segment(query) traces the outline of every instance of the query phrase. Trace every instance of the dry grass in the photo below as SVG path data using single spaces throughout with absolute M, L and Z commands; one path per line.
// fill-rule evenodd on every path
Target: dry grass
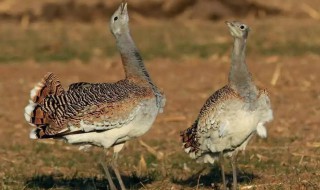
M 117 55 L 114 40 L 108 29 L 107 24 L 101 22 L 89 24 L 52 22 L 53 23 L 32 23 L 26 27 L 22 24 L 12 23 L 5 23 L 5 27 L 0 28 L 0 36 L 6 37 L 1 39 L 0 44 L 0 63 L 14 62 L 28 60 L 34 60 L 38 62 L 59 61 L 64 62 L 77 59 L 85 62 L 92 59 L 99 59 Z M 164 58 L 179 59 L 193 57 L 207 58 L 226 55 L 230 47 L 231 39 L 223 22 L 215 22 L 215 23 L 191 21 L 186 23 L 177 21 L 169 22 L 151 20 L 143 24 L 131 23 L 132 33 L 145 59 Z M 270 55 L 289 56 L 301 56 L 307 54 L 317 54 L 320 50 L 320 42 L 319 38 L 320 28 L 315 20 L 307 19 L 295 20 L 276 17 L 275 19 L 255 20 L 246 20 L 252 29 L 249 41 L 249 53 L 253 55 L 272 56 Z M 282 24 L 274 24 L 274 20 Z

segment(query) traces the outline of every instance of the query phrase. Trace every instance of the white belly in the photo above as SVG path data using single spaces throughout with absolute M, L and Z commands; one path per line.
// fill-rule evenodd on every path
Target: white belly
M 94 132 L 96 131 L 85 133 L 72 135 L 64 136 L 68 143 L 75 144 L 92 144 L 97 146 L 101 146 L 105 148 L 109 148 L 115 144 L 122 143 L 126 141 L 140 136 L 146 133 L 151 127 L 157 116 L 159 109 L 156 104 L 156 98 L 148 100 L 142 103 L 141 107 L 132 121 L 120 127 L 108 130 L 101 132 Z
M 210 138 L 205 139 L 204 145 L 206 144 L 208 148 L 209 148 L 211 152 L 220 152 L 224 150 L 229 150 L 235 148 L 244 142 L 248 137 L 251 134 L 255 131 L 258 123 L 258 120 L 253 113 L 249 113 L 245 111 L 237 111 L 237 113 L 231 115 L 224 118 L 222 123 L 220 123 L 217 130 L 210 130 Z
M 159 109 L 156 104 L 156 99 L 153 99 L 149 101 L 144 103 L 145 105 L 143 108 L 133 121 L 131 125 L 130 126 L 130 130 L 128 130 L 128 132 L 127 136 L 131 137 L 132 138 L 138 137 L 146 133 L 151 127 L 156 118 L 157 114 L 159 113 Z
M 243 107 L 243 105 L 233 103 L 231 107 L 225 113 L 221 113 L 215 118 L 217 122 L 215 121 L 216 127 L 212 127 L 207 131 L 201 134 L 208 134 L 202 136 L 204 137 L 199 139 L 201 152 L 206 153 L 199 157 L 199 162 L 208 162 L 212 163 L 217 157 L 218 153 L 224 151 L 230 157 L 233 151 L 244 150 L 247 144 L 251 138 L 256 132 L 262 137 L 266 137 L 266 130 L 264 124 L 272 119 L 272 111 L 270 107 L 266 107 L 250 111 L 246 109 L 238 109 Z M 191 155 L 191 157 L 196 157 L 196 155 Z

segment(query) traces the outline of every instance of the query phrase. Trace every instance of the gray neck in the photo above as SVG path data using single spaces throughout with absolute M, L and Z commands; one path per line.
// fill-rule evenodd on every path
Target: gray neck
M 235 90 L 244 98 L 249 101 L 255 99 L 258 93 L 257 89 L 252 80 L 250 72 L 249 72 L 245 61 L 246 39 L 240 38 L 236 38 L 235 37 L 233 50 L 231 58 L 231 67 L 229 75 L 229 83 L 231 87 Z
M 129 30 L 128 32 L 123 33 L 122 35 L 116 36 L 116 40 L 118 49 L 120 52 L 126 76 L 126 78 L 137 78 L 145 80 L 151 83 L 152 83 L 149 75 L 145 67 L 141 56 L 134 42 L 131 37 Z
M 136 46 L 135 45 L 134 41 L 133 41 L 129 32 L 127 32 L 122 35 L 118 36 L 116 36 L 117 45 L 121 55 L 122 61 L 127 79 L 139 79 L 147 83 L 152 89 L 156 97 L 157 106 L 160 108 L 162 103 L 162 95 L 156 86 L 152 81 L 145 67 L 141 56 Z

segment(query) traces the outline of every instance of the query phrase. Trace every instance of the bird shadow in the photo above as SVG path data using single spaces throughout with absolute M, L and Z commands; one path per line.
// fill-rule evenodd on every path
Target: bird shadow
M 220 189 L 221 186 L 222 188 L 222 180 L 220 166 L 219 168 L 216 164 L 211 168 L 210 172 L 204 175 L 200 174 L 207 168 L 205 167 L 203 168 L 199 171 L 186 179 L 179 179 L 173 178 L 172 181 L 173 183 L 185 186 L 193 187 L 193 188 L 198 186 L 201 187 L 210 187 L 214 189 Z M 251 173 L 249 173 L 241 171 L 238 171 L 237 176 L 238 185 L 239 184 L 244 183 L 248 183 L 252 182 L 253 179 L 257 179 L 260 177 Z M 232 172 L 230 173 L 226 173 L 226 177 L 227 185 L 230 189 L 232 185 Z
M 25 188 L 38 188 L 42 189 L 61 188 L 65 188 L 77 190 L 102 190 L 108 189 L 109 185 L 107 179 L 99 179 L 96 177 L 91 178 L 83 177 L 74 177 L 70 178 L 58 177 L 52 174 L 50 175 L 37 175 L 25 181 Z M 143 185 L 151 183 L 155 180 L 152 176 L 139 176 L 134 173 L 129 176 L 121 175 L 122 179 L 126 187 L 130 189 L 138 189 L 143 188 Z M 117 180 L 113 179 L 115 185 L 119 188 Z

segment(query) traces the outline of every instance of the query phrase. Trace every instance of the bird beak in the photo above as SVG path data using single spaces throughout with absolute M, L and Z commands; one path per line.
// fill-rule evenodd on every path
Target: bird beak
M 126 3 L 121 3 L 121 14 L 127 13 L 127 3 L 125 2 Z
M 226 25 L 230 28 L 234 26 L 235 25 L 231 22 L 227 21 L 225 21 Z
M 234 33 L 235 34 L 237 34 L 238 33 L 233 22 L 225 21 L 226 25 L 228 26 L 229 30 L 233 36 Z

